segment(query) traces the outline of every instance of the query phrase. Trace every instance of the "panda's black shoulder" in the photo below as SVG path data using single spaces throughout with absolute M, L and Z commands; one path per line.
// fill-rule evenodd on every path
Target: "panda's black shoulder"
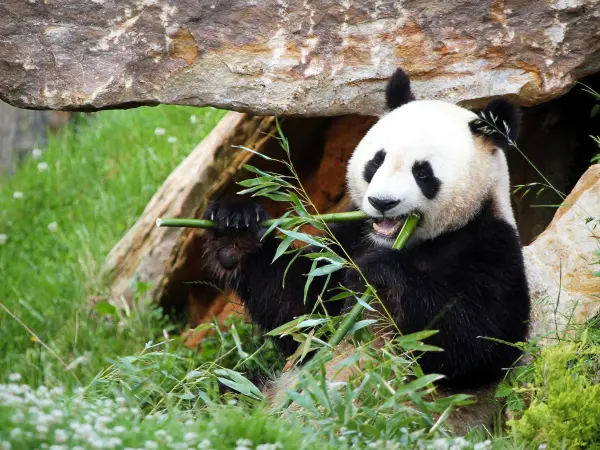
M 496 214 L 491 202 L 486 202 L 476 216 L 465 227 L 445 233 L 430 241 L 426 242 L 415 250 L 415 261 L 423 263 L 432 271 L 438 270 L 442 272 L 454 271 L 460 274 L 479 273 L 483 276 L 490 276 L 492 281 L 496 280 L 501 283 L 506 278 L 524 278 L 524 268 L 521 244 L 517 230 L 508 222 Z

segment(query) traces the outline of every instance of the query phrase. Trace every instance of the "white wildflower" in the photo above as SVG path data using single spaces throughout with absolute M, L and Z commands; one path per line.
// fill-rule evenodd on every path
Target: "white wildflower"
M 122 446 L 122 442 L 120 438 L 114 437 L 110 437 L 112 438 L 109 438 L 107 443 L 109 448 L 113 448 Z
M 227 403 L 228 405 L 233 406 L 237 405 L 237 400 L 233 399 L 230 399 Z
M 434 446 L 434 450 L 448 450 L 449 446 L 449 445 L 447 441 L 443 439 L 436 439 L 433 444 Z
M 155 128 L 154 132 L 156 136 L 160 136 L 165 134 L 166 130 L 163 128 L 158 127 L 156 128 Z
M 22 377 L 20 373 L 11 373 L 8 377 L 9 381 L 14 382 L 16 382 L 21 381 Z
M 185 426 L 187 427 L 191 427 L 194 423 L 195 422 L 191 419 L 189 419 L 185 421 Z
M 68 439 L 68 435 L 66 431 L 62 429 L 56 429 L 55 432 L 55 441 L 60 444 L 61 444 L 65 443 Z
M 48 426 L 44 424 L 38 424 L 36 427 L 36 431 L 38 432 L 39 436 L 43 438 L 47 434 L 48 430 Z
M 22 199 L 24 196 L 23 192 L 19 191 L 15 191 L 13 194 L 13 198 L 18 199 Z
M 247 439 L 239 439 L 236 441 L 236 445 L 240 447 L 251 447 L 253 444 L 251 440 Z
M 145 449 L 150 450 L 157 450 L 159 447 L 157 443 L 153 441 L 146 441 L 144 447 Z
M 153 343 L 152 339 L 151 341 L 148 341 L 145 345 L 145 349 L 150 349 L 148 348 L 152 347 Z
M 57 231 L 58 227 L 57 222 L 50 222 L 52 223 L 48 224 L 48 230 L 53 233 Z
M 33 159 L 39 159 L 42 155 L 42 150 L 38 148 L 34 148 L 32 151 L 32 155 Z
M 473 448 L 475 450 L 489 450 L 492 448 L 492 444 L 490 440 L 486 440 L 486 441 L 478 443 L 475 444 Z
M 153 434 L 159 439 L 163 439 L 167 436 L 167 432 L 165 430 L 161 429 L 159 430 L 158 430 Z
M 212 446 L 212 445 L 211 441 L 207 439 L 203 439 L 198 445 L 197 448 L 201 450 L 210 450 Z
M 8 238 L 7 234 L 0 234 L 0 245 L 2 245 L 6 243 L 8 239 Z
M 0 450 L 11 450 L 12 446 L 11 446 L 10 442 L 6 441 L 0 441 Z
M 174 143 L 178 141 L 177 137 L 173 136 L 169 136 L 167 140 L 169 144 L 170 143 Z
M 119 425 L 120 426 L 115 426 L 113 429 L 114 432 L 120 434 L 120 433 L 124 433 L 126 430 L 127 429 L 123 426 Z
M 191 115 L 190 118 L 190 122 L 193 124 L 195 124 L 197 120 L 197 117 L 195 115 Z
M 547 444 L 541 444 L 538 446 L 538 450 L 546 450 L 547 446 Z
M 23 433 L 21 429 L 22 428 L 16 427 L 11 430 L 9 435 L 11 439 L 17 439 L 21 437 Z
M 48 163 L 46 162 L 39 162 L 37 166 L 39 172 L 43 172 L 47 170 L 48 168 Z
M 25 417 L 25 416 L 23 412 L 24 411 L 18 410 L 12 415 L 11 419 L 13 423 L 21 423 L 24 421 Z
M 183 439 L 187 442 L 196 440 L 198 436 L 196 433 L 192 432 L 187 432 L 186 434 L 185 432 Z

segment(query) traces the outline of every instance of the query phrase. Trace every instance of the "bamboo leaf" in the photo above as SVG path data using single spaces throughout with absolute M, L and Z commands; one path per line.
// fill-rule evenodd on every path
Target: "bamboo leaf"
M 366 319 L 357 322 L 348 330 L 348 334 L 354 333 L 355 332 L 372 324 L 377 322 L 377 320 L 375 319 Z
M 274 257 L 272 261 L 273 262 L 283 255 L 287 250 L 290 246 L 294 240 L 294 236 L 285 236 L 287 237 L 283 238 L 276 251 Z
M 332 273 L 337 271 L 343 267 L 343 265 L 336 262 L 323 266 L 314 269 L 309 272 L 309 276 L 319 276 L 328 275 Z M 319 259 L 314 259 L 315 262 L 319 261 Z
M 218 376 L 218 380 L 223 384 L 231 388 L 244 395 L 254 398 L 258 400 L 263 400 L 264 396 L 254 384 L 237 372 L 229 369 L 218 369 L 213 372 Z
M 313 327 L 317 325 L 319 325 L 326 322 L 328 320 L 325 318 L 322 318 L 318 319 L 308 319 L 303 321 L 297 325 L 298 329 L 302 328 Z
M 290 230 L 280 229 L 281 232 L 288 236 L 290 236 L 294 239 L 322 248 L 327 248 L 326 246 L 314 238 L 309 235 L 308 234 Z
M 315 259 L 312 264 L 307 280 L 304 287 L 304 292 L 303 303 L 306 304 L 306 301 L 308 293 L 309 288 L 314 278 L 314 276 L 309 274 L 315 269 L 318 263 Z

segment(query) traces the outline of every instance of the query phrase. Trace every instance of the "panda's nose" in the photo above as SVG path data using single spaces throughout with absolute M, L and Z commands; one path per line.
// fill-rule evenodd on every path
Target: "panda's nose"
M 382 199 L 374 197 L 369 196 L 368 199 L 369 203 L 376 209 L 382 213 L 382 214 L 398 205 L 401 202 L 398 200 Z

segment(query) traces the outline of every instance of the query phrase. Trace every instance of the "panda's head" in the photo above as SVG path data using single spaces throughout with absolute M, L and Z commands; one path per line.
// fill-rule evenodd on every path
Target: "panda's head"
M 520 117 L 519 110 L 503 100 L 493 100 L 483 111 L 484 118 L 494 121 L 502 133 L 496 132 L 474 112 L 447 102 L 427 100 L 415 100 L 411 91 L 409 79 L 399 68 L 388 84 L 385 97 L 390 111 L 373 126 L 358 145 L 349 162 L 347 174 L 348 189 L 354 204 L 374 219 L 370 237 L 377 244 L 391 246 L 408 214 L 418 212 L 422 218 L 414 235 L 418 240 L 431 239 L 444 232 L 460 228 L 477 214 L 486 200 L 491 199 L 496 214 L 514 225 L 514 218 L 510 205 L 508 171 L 505 157 L 502 151 L 516 139 Z

